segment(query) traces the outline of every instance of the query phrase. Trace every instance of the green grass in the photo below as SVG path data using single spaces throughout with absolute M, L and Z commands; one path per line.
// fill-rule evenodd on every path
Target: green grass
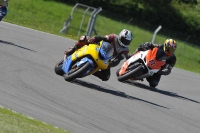
M 0 133 L 71 133 L 62 129 L 54 127 L 54 126 L 46 124 L 40 121 L 33 119 L 27 117 L 19 113 L 14 112 L 10 110 L 0 107 Z

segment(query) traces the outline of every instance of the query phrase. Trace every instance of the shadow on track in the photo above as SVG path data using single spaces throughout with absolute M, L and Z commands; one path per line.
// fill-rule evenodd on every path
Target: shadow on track
M 200 102 L 194 100 L 181 96 L 176 93 L 171 92 L 157 89 L 158 88 L 153 88 L 144 84 L 136 82 L 126 81 L 124 82 L 123 83 L 136 86 L 140 88 L 146 89 L 151 91 L 159 93 L 165 95 L 178 98 L 190 101 L 197 103 L 199 103 L 200 105 Z
M 92 83 L 76 79 L 76 81 L 75 79 L 72 83 L 86 87 L 91 89 L 96 90 L 107 93 L 117 96 L 133 100 L 136 100 L 151 104 L 156 106 L 168 109 L 170 108 L 168 108 L 154 103 L 141 99 L 131 96 L 127 95 L 123 92 L 111 90 L 104 87 L 99 86 Z
M 8 45 L 11 45 L 24 49 L 34 52 L 37 52 L 35 51 L 24 47 L 14 44 L 14 43 L 1 40 L 0 39 L 0 43 Z

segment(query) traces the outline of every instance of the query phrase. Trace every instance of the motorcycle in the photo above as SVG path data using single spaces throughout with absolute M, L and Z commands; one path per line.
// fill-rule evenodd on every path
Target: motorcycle
M 156 47 L 154 48 L 149 50 L 143 51 L 139 51 L 132 55 L 129 59 L 124 62 L 120 69 L 118 69 L 116 73 L 118 81 L 122 81 L 133 80 L 143 80 L 143 78 L 146 78 L 160 71 L 163 65 L 164 66 L 166 63 L 166 55 L 163 50 Z
M 57 63 L 54 70 L 57 75 L 64 76 L 64 79 L 67 81 L 72 81 L 77 78 L 82 78 L 86 76 L 90 75 L 100 70 L 103 70 L 108 68 L 110 61 L 111 57 L 112 58 L 114 50 L 111 44 L 107 42 L 102 41 L 98 44 L 91 44 L 85 45 L 79 49 L 75 51 L 72 55 L 66 56 L 65 54 L 64 59 Z

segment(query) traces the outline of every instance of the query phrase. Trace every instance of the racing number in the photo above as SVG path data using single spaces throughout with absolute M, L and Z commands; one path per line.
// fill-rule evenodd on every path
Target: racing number
M 149 62 L 151 66 L 156 64 L 154 60 L 150 60 Z

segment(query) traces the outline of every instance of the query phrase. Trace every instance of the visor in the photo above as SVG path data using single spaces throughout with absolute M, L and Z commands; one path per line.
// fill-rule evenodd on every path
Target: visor
M 129 45 L 131 41 L 132 40 L 128 40 L 122 37 L 121 40 L 121 42 L 125 45 Z

